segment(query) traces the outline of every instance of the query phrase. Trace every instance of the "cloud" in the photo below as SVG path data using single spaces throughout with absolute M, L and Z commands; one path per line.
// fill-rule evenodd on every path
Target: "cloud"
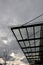
M 0 0 L 0 14 L 1 16 L 0 16 L 0 24 L 2 24 L 3 23 L 4 26 L 5 24 L 7 25 L 7 24 L 11 24 L 13 20 L 13 24 L 15 24 L 16 23 L 16 24 L 23 23 L 26 21 L 26 22 L 38 15 L 41 13 L 43 13 L 43 1 L 42 0 L 40 1 L 40 0 L 38 0 L 38 1 L 36 0 L 36 1 L 33 0 L 33 1 L 30 0 L 28 1 L 28 0 L 23 0 L 21 1 L 21 0 L 18 0 L 18 1 L 17 0 L 15 1 L 15 0 L 7 0 L 5 1 L 5 0 L 4 1 Z M 20 22 L 18 23 L 18 22 Z M 37 5 L 36 5 L 37 4 Z M 24 22 L 23 21 L 24 21 Z M 3 22 L 4 22 L 4 23 Z M 16 22 L 17 22 L 17 23 Z
M 10 29 L 9 26 L 12 26 L 12 25 L 19 25 L 24 23 L 30 20 L 43 13 L 43 0 L 0 0 L 0 55 L 2 57 L 3 56 L 3 53 L 4 51 L 3 51 L 4 49 L 8 50 L 10 54 L 11 53 L 14 52 L 16 54 L 19 55 L 20 57 L 23 56 L 23 54 L 22 51 L 20 50 L 19 46 L 16 41 L 16 42 L 14 37 Z M 6 44 L 4 44 L 3 40 L 7 40 L 8 42 L 7 42 L 7 45 Z M 22 59 L 21 61 L 26 62 L 25 59 Z M 43 20 L 43 17 L 42 18 L 40 18 L 40 20 L 38 20 L 38 21 Z M 35 23 L 33 22 L 33 23 Z M 36 20 L 37 21 L 37 20 Z

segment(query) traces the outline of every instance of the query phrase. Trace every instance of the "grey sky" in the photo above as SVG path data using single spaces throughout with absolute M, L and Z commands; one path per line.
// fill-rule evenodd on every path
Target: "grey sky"
M 9 26 L 21 24 L 26 23 L 28 21 L 29 21 L 39 15 L 43 13 L 43 0 L 0 0 L 0 50 L 2 46 L 2 50 L 4 46 L 4 48 L 7 47 L 5 48 L 10 48 L 12 52 L 13 49 L 15 49 L 16 53 L 18 48 L 18 52 L 20 50 L 18 45 L 17 44 L 14 40 L 13 34 L 12 33 L 9 27 Z M 22 53 L 21 50 L 20 53 Z M 6 43 L 8 44 L 3 44 Z M 0 51 L 1 53 L 1 49 Z M 4 40 L 4 41 L 3 42 L 3 40 Z M 6 41 L 5 42 L 5 40 L 6 40 Z M 15 43 L 14 44 L 14 42 L 15 42 Z M 16 46 L 17 46 L 17 47 L 16 48 Z M 11 49 L 11 47 L 12 47 L 12 48 Z M 18 54 L 18 53 L 17 52 L 17 54 Z

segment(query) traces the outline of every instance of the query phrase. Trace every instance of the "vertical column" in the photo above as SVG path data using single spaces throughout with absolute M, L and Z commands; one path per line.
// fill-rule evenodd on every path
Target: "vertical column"
M 40 59 L 41 63 L 43 64 L 43 47 L 40 47 L 39 49 L 40 53 L 39 51 Z M 41 26 L 40 35 L 40 37 L 43 37 L 43 26 Z M 43 46 L 43 39 L 41 39 L 40 42 L 40 46 Z

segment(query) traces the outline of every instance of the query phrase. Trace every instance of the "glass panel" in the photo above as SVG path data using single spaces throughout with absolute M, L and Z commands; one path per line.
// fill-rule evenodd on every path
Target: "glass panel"
M 40 40 L 35 40 L 36 46 L 39 46 L 40 44 Z
M 36 46 L 34 44 L 34 40 L 30 41 L 31 46 Z
M 39 38 L 40 36 L 40 28 L 42 27 L 38 26 L 36 27 L 35 28 L 35 38 Z
M 25 52 L 27 52 L 27 50 L 25 49 L 22 50 Z
M 33 53 L 33 56 L 35 56 L 35 53 Z
M 27 41 L 25 41 L 26 47 L 29 46 L 29 42 Z
M 32 55 L 30 52 L 29 55 Z
M 31 52 L 30 48 L 26 49 L 29 51 L 27 52 Z
M 39 53 L 34 54 L 37 55 L 39 55 Z
M 25 47 L 25 46 L 23 42 L 20 42 L 21 47 Z
M 32 48 L 33 53 L 35 50 L 35 48 Z
M 29 38 L 33 38 L 34 37 L 33 34 L 33 27 L 29 27 L 31 28 L 27 28 L 29 36 Z
M 36 48 L 36 52 L 39 51 L 39 48 Z
M 23 38 L 23 39 L 27 38 L 26 31 L 26 29 L 24 28 L 19 30 L 21 31 L 22 34 Z
M 28 54 L 25 55 L 28 56 Z
M 19 41 L 21 38 L 21 37 L 18 29 L 14 30 L 13 30 L 15 34 Z

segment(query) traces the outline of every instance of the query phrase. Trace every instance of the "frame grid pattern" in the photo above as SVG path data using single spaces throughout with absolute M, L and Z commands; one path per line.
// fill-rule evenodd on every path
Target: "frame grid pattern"
M 43 36 L 40 35 L 42 34 L 38 34 L 42 31 L 43 31 L 43 23 L 41 23 L 39 24 L 27 25 L 23 26 L 13 27 L 11 27 L 11 30 L 19 45 L 27 59 L 30 64 L 30 65 L 34 64 L 32 65 L 37 64 L 41 64 L 42 59 L 41 61 L 40 56 L 41 58 L 40 52 L 42 54 L 43 53 L 43 49 L 41 52 L 40 49 L 41 47 L 42 49 L 43 45 L 40 45 L 41 42 L 39 41 L 43 40 Z M 20 39 L 18 35 L 15 35 L 19 33 L 18 32 L 19 32 L 21 39 Z M 24 30 L 25 29 L 26 30 L 26 34 L 25 35 L 25 31 L 20 31 L 23 29 Z M 15 31 L 15 30 L 19 30 L 18 31 L 16 34 Z M 23 35 L 27 36 L 27 38 L 23 38 L 25 37 Z M 29 44 L 26 43 L 27 41 L 28 43 Z M 22 35 L 22 33 L 23 33 L 23 34 Z M 38 41 L 38 42 L 37 43 L 37 41 Z M 38 44 L 39 44 L 39 45 L 38 46 Z M 24 46 L 23 47 L 23 45 L 24 45 Z M 27 46 L 26 47 L 26 45 L 27 45 Z M 42 56 L 42 57 L 43 57 L 43 56 Z

